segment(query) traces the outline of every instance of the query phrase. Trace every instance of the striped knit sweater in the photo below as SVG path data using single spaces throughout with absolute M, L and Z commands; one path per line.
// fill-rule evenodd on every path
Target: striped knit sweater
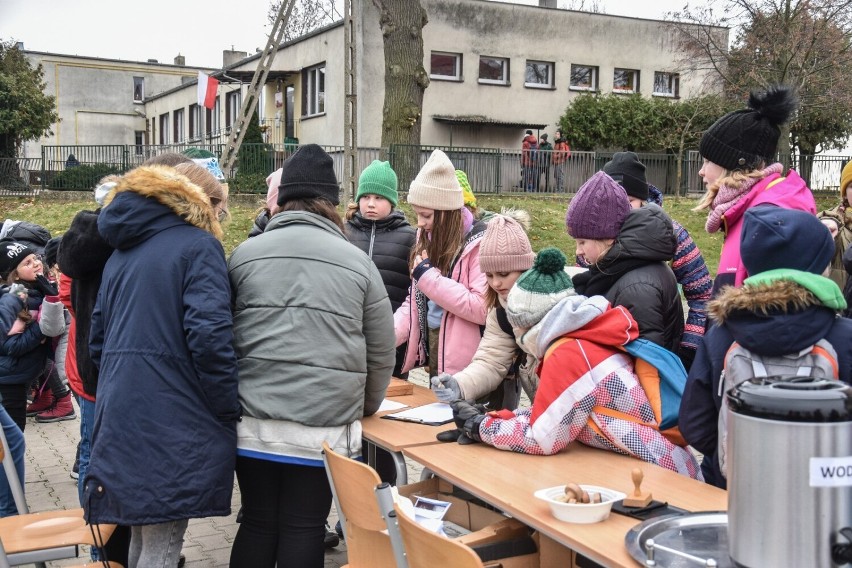
M 706 326 L 706 302 L 711 299 L 713 282 L 703 256 L 686 228 L 673 219 L 673 228 L 677 238 L 677 247 L 671 266 L 688 305 L 688 311 L 680 346 L 680 355 L 687 369 L 692 360 L 705 332 Z M 656 203 L 662 207 L 662 194 L 659 189 L 649 184 L 649 202 Z M 577 266 L 588 267 L 584 258 L 577 257 Z
M 540 382 L 532 407 L 515 411 L 504 410 L 489 414 L 479 427 L 479 434 L 483 442 L 501 449 L 530 454 L 549 455 L 557 453 L 575 440 L 589 446 L 631 456 L 700 480 L 700 468 L 688 449 L 674 445 L 655 428 L 656 420 L 647 396 L 635 374 L 632 358 L 617 347 L 638 336 L 637 324 L 624 307 L 611 307 L 604 301 L 605 311 L 582 327 L 563 334 L 570 340 L 555 344 L 544 356 L 539 372 Z M 586 303 L 572 307 L 568 302 L 559 303 L 554 309 L 588 310 L 592 297 Z

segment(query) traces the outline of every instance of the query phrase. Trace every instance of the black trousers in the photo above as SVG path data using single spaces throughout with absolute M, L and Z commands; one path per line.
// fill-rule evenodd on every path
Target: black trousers
M 331 508 L 332 496 L 325 468 L 281 463 L 237 456 L 236 472 L 242 500 L 242 520 L 233 545 L 230 561 L 230 568 L 274 568 L 277 562 L 277 568 L 322 568 L 324 564 L 324 549 L 325 522 Z
M 0 384 L 0 396 L 2 396 L 2 405 L 15 423 L 23 431 L 26 424 L 27 393 L 28 389 L 28 384 L 14 384 L 10 385 L 4 384 Z

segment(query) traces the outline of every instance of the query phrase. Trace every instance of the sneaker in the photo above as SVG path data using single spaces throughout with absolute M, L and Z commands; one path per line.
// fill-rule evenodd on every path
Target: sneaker
M 35 421 L 42 423 L 48 423 L 75 419 L 76 416 L 71 399 L 70 391 L 67 395 L 57 400 L 54 406 L 50 409 L 37 415 Z
M 181 552 L 177 566 L 177 568 L 183 568 L 186 562 L 186 558 L 184 554 L 182 553 Z
M 76 480 L 79 479 L 79 472 L 75 470 L 72 470 L 69 475 L 70 475 L 71 478 Z
M 344 535 L 341 522 L 342 521 L 338 520 L 335 526 L 335 531 L 341 540 L 344 540 Z
M 337 533 L 331 529 L 326 522 L 326 530 L 324 540 L 324 544 L 326 549 L 334 548 L 339 545 L 340 539 Z
M 52 391 L 49 389 L 45 389 L 45 391 L 35 398 L 34 401 L 27 406 L 26 415 L 29 416 L 35 416 L 51 409 L 55 405 L 55 400 Z
M 72 471 L 70 473 L 70 477 L 74 479 L 79 479 L 79 452 L 72 467 Z

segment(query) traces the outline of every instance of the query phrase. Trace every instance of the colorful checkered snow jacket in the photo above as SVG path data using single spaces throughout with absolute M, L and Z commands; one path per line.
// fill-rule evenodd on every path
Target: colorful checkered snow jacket
M 637 325 L 629 311 L 620 306 L 613 307 L 600 296 L 586 299 L 578 296 L 564 300 L 547 315 L 538 343 L 544 353 L 539 371 L 540 383 L 532 407 L 513 412 L 506 410 L 491 414 L 482 422 L 479 433 L 483 442 L 501 449 L 530 454 L 548 455 L 557 453 L 575 440 L 587 445 L 634 457 L 697 479 L 702 479 L 698 464 L 688 449 L 675 445 L 663 436 L 656 427 L 654 411 L 634 372 L 634 359 L 619 347 L 638 337 Z M 580 321 L 583 325 L 574 329 L 557 328 L 552 321 L 560 318 L 564 321 Z M 597 310 L 594 319 L 576 316 L 591 309 Z M 562 331 L 558 336 L 548 335 L 547 327 Z M 553 314 L 557 310 L 574 313 Z

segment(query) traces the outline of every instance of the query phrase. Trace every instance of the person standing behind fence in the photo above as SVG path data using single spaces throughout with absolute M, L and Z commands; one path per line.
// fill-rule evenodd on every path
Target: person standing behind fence
M 549 182 L 552 156 L 554 147 L 548 140 L 548 133 L 541 134 L 541 140 L 538 153 L 538 171 L 537 176 L 539 180 L 538 184 L 541 188 L 540 178 L 543 174 L 545 192 L 549 192 Z
M 181 164 L 174 168 L 152 165 L 136 168 L 118 180 L 98 217 L 98 230 L 106 242 L 115 249 L 107 261 L 91 323 L 89 353 L 99 372 L 90 464 L 84 484 L 83 508 L 87 522 L 121 524 L 132 527 L 128 567 L 177 566 L 188 518 L 230 515 L 236 450 L 236 424 L 241 413 L 237 395 L 237 367 L 233 344 L 230 290 L 217 211 L 201 187 L 190 180 L 189 174 L 218 183 L 206 170 L 194 164 Z M 188 176 L 177 172 L 186 167 Z
M 537 191 L 538 187 L 537 163 L 538 157 L 538 139 L 533 135 L 532 130 L 526 130 L 525 136 L 522 141 L 521 158 L 522 182 L 522 191 L 532 192 Z
M 709 233 L 724 232 L 724 240 L 711 296 L 716 297 L 723 286 L 740 286 L 748 275 L 740 257 L 740 238 L 744 215 L 747 210 L 758 205 L 773 205 L 785 208 L 803 210 L 816 215 L 815 199 L 804 181 L 794 170 L 782 176 L 783 164 L 771 162 L 775 158 L 782 125 L 788 120 L 797 106 L 792 89 L 786 86 L 774 86 L 763 92 L 753 91 L 749 97 L 748 108 L 729 113 L 719 119 L 703 134 L 698 148 L 704 161 L 699 173 L 708 189 L 694 210 L 710 209 L 705 226 Z
M 706 302 L 711 298 L 712 280 L 702 254 L 686 229 L 676 221 L 671 220 L 677 241 L 677 247 L 671 266 L 689 307 L 683 335 L 677 353 L 688 372 L 705 331 L 706 325 Z M 627 193 L 631 208 L 638 209 L 650 202 L 662 207 L 662 193 L 646 181 L 645 166 L 634 152 L 618 152 L 602 169 L 624 188 Z M 583 264 L 578 257 L 578 264 Z
M 556 131 L 556 138 L 554 142 L 553 156 L 551 161 L 554 167 L 554 173 L 556 185 L 556 192 L 561 192 L 565 191 L 565 187 L 564 183 L 566 164 L 567 160 L 571 157 L 570 147 L 567 141 L 563 136 L 561 128 Z
M 376 412 L 384 397 L 394 363 L 394 343 L 390 303 L 378 269 L 366 254 L 347 241 L 337 209 L 339 190 L 331 158 L 319 145 L 305 144 L 284 162 L 277 202 L 281 211 L 272 217 L 263 233 L 237 246 L 229 260 L 229 276 L 234 295 L 234 334 L 239 366 L 239 392 L 243 415 L 238 427 L 237 476 L 241 493 L 243 517 L 231 550 L 230 567 L 265 568 L 280 567 L 319 568 L 323 566 L 325 522 L 333 499 L 321 456 L 322 442 L 327 442 L 335 451 L 352 458 L 361 455 L 361 419 Z
M 486 321 L 486 278 L 479 265 L 480 244 L 486 228 L 485 222 L 476 222 L 468 209 L 464 207 L 463 194 L 450 159 L 441 150 L 435 150 L 412 182 L 408 195 L 408 200 L 417 216 L 418 231 L 411 261 L 412 270 L 408 296 L 402 306 L 393 314 L 397 345 L 408 342 L 403 371 L 428 364 L 430 376 L 446 373 L 453 374 L 469 365 L 481 338 L 480 330 Z

